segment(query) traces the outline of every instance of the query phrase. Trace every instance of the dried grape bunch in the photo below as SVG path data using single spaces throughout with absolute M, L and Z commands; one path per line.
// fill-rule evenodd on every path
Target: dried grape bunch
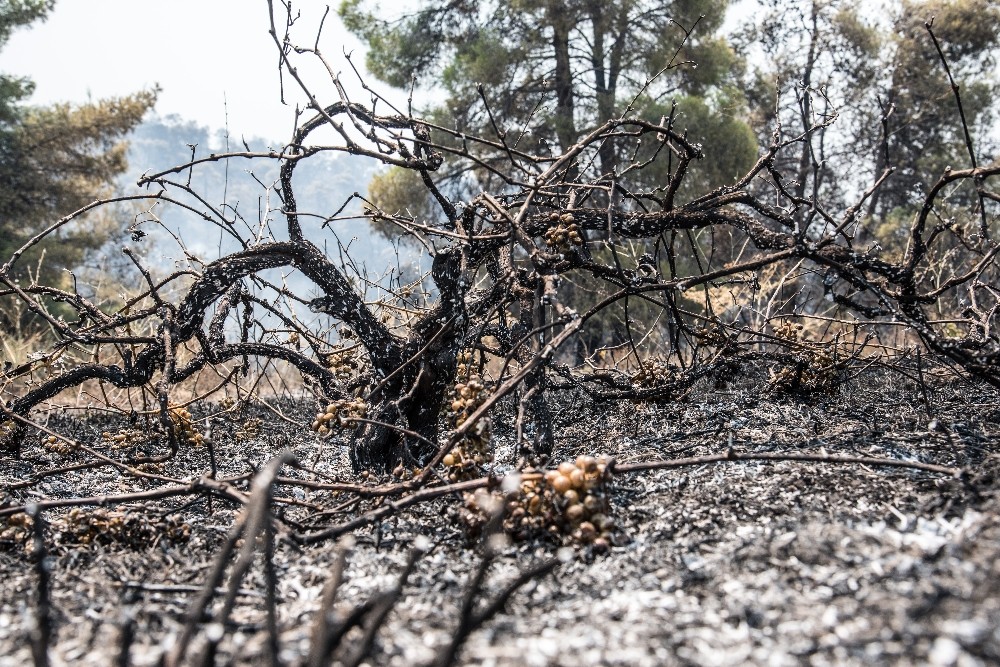
M 796 324 L 786 320 L 776 327 L 774 329 L 774 336 L 784 341 L 797 341 L 803 328 L 803 324 Z
M 581 246 L 583 242 L 579 227 L 575 222 L 574 216 L 570 213 L 559 214 L 553 212 L 550 216 L 550 222 L 555 223 L 548 228 L 544 234 L 545 243 L 549 248 L 563 252 L 569 251 L 572 246 Z
M 473 369 L 473 356 L 472 351 L 464 350 L 459 352 L 456 358 L 457 363 L 456 368 L 456 378 L 462 380 L 470 380 L 475 373 Z
M 592 546 L 595 551 L 606 551 L 613 542 L 618 527 L 610 516 L 611 508 L 607 488 L 610 477 L 607 461 L 589 456 L 579 456 L 575 462 L 563 462 L 554 470 L 547 471 L 540 478 L 533 476 L 520 482 L 515 489 L 506 494 L 506 515 L 504 519 L 504 530 L 517 540 L 526 540 L 535 537 L 546 537 L 557 542 Z M 480 529 L 485 523 L 488 512 L 481 498 L 474 494 L 466 494 L 466 510 L 463 519 L 473 532 Z
M 828 393 L 834 390 L 840 383 L 850 357 L 847 346 L 837 341 L 810 342 L 801 339 L 802 325 L 785 322 L 774 329 L 775 336 L 783 341 L 800 343 L 794 354 L 794 361 L 769 370 L 770 378 L 768 383 L 771 390 L 779 392 Z
M 444 456 L 442 462 L 447 469 L 448 479 L 453 482 L 481 477 L 482 467 L 493 460 L 491 445 L 491 422 L 488 416 L 481 417 L 470 431 Z M 465 362 L 460 361 L 460 369 L 464 369 L 467 380 L 456 383 L 449 406 L 448 419 L 453 428 L 461 427 L 476 410 L 482 405 L 488 396 L 485 385 L 479 375 L 468 370 L 471 358 L 467 356 Z
M 353 420 L 366 418 L 368 407 L 363 398 L 357 397 L 353 399 L 341 399 L 329 403 L 323 411 L 317 413 L 312 423 L 311 428 L 322 436 L 330 436 L 333 432 L 333 426 L 345 427 L 351 425 Z
M 633 384 L 648 388 L 660 386 L 669 383 L 673 377 L 674 369 L 665 361 L 661 359 L 653 359 L 648 361 L 631 377 Z
M 0 550 L 7 550 L 18 547 L 30 550 L 33 525 L 33 520 L 27 513 L 18 513 L 0 519 Z
M 52 521 L 49 525 L 49 530 L 53 537 L 54 544 L 58 546 L 99 544 L 104 545 L 118 544 L 138 548 L 144 548 L 154 546 L 164 541 L 175 543 L 187 542 L 191 534 L 191 527 L 174 515 L 164 516 L 142 512 L 126 512 L 97 508 L 91 509 L 73 508 L 65 515 Z M 16 547 L 30 548 L 32 535 L 33 519 L 26 514 L 20 512 L 0 520 L 0 549 Z
M 845 346 L 832 343 L 821 343 L 815 348 L 796 355 L 798 362 L 793 365 L 786 365 L 771 371 L 769 385 L 773 391 L 795 391 L 807 393 L 831 393 L 841 384 L 850 355 Z
M 172 424 L 173 434 L 180 443 L 195 446 L 201 446 L 204 441 L 204 436 L 196 427 L 192 415 L 185 407 L 177 406 L 169 409 L 170 420 Z
M 730 335 L 722 324 L 717 324 L 699 326 L 694 329 L 693 334 L 699 344 L 710 348 L 714 348 L 721 356 L 731 356 L 735 354 L 739 351 L 739 342 L 738 335 Z
M 235 433 L 235 439 L 239 442 L 245 442 L 259 438 L 263 422 L 259 417 L 252 417 L 247 419 Z
M 52 522 L 51 527 L 57 543 L 62 545 L 73 544 L 120 544 L 138 548 L 153 546 L 164 540 L 176 543 L 187 541 L 191 532 L 191 527 L 173 515 L 166 516 L 152 515 L 142 512 L 125 512 L 96 508 L 92 509 L 74 508 L 67 515 Z
M 73 444 L 61 438 L 52 435 L 48 435 L 42 438 L 41 443 L 42 447 L 46 450 L 62 456 L 67 456 L 76 450 Z
M 321 361 L 324 366 L 332 371 L 336 377 L 342 380 L 354 376 L 359 370 L 361 366 L 356 359 L 353 349 L 345 349 L 341 345 L 337 344 L 332 346 L 331 351 L 321 355 Z M 340 333 L 343 337 L 347 338 L 348 329 L 342 329 Z
M 142 431 L 135 429 L 124 429 L 112 434 L 113 433 L 107 431 L 102 433 L 102 440 L 107 447 L 114 449 L 122 449 L 136 446 L 149 445 L 152 438 L 152 434 L 146 431 Z M 178 430 L 178 422 L 172 414 L 171 417 L 178 439 L 186 442 L 184 431 Z M 188 414 L 188 430 L 194 429 L 190 421 L 190 414 Z

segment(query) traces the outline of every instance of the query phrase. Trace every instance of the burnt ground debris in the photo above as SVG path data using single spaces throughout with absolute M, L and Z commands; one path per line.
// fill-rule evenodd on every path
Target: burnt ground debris
M 922 26 L 949 81 L 970 164 L 916 175 L 921 185 L 875 216 L 894 170 L 889 139 L 905 120 L 889 104 L 861 143 L 833 128 L 838 112 L 821 84 L 778 91 L 773 119 L 760 119 L 757 157 L 715 185 L 692 178 L 697 160 L 727 152 L 689 136 L 684 111 L 646 120 L 636 105 L 688 61 L 672 63 L 642 85 L 628 107 L 536 147 L 533 127 L 509 136 L 493 90 L 476 89 L 490 123 L 479 132 L 402 113 L 362 81 L 369 103 L 354 102 L 318 48 L 301 41 L 291 3 L 267 3 L 283 81 L 307 94 L 308 108 L 282 150 L 196 153 L 184 164 L 143 173 L 137 192 L 90 203 L 23 243 L 0 267 L 0 294 L 18 314 L 16 354 L 2 374 L 0 540 L 0 646 L 13 661 L 187 664 L 575 664 L 932 662 L 942 664 L 996 661 L 996 388 L 1000 386 L 1000 253 L 989 229 L 1000 163 L 979 160 L 957 85 L 931 20 Z M 135 203 L 122 295 L 76 280 L 38 284 L 28 269 L 31 253 L 93 209 Z M 308 211 L 297 165 L 330 150 L 345 152 L 418 176 L 429 216 L 359 195 Z M 195 168 L 234 160 L 277 166 L 278 180 L 265 185 L 254 216 L 192 187 Z M 138 245 L 164 208 L 184 209 L 230 245 L 197 252 L 176 235 L 175 261 L 161 277 Z M 423 249 L 411 268 L 399 256 L 375 276 L 340 241 L 341 223 L 360 214 Z M 542 533 L 514 545 L 493 531 L 531 513 L 517 531 Z M 573 120 L 571 70 L 564 68 L 557 105 Z M 297 63 L 316 58 L 330 80 L 306 82 Z M 262 402 L 263 397 L 310 393 L 321 400 Z M 497 490 L 518 495 L 501 522 Z M 255 403 L 200 404 L 234 393 Z M 678 25 L 678 58 L 694 29 Z M 48 333 L 42 344 L 27 325 L 34 317 Z M 831 146 L 844 147 L 843 161 L 824 158 Z M 547 471 L 522 469 L 524 457 Z
M 763 377 L 734 377 L 722 389 L 709 377 L 679 401 L 598 403 L 575 391 L 554 396 L 556 463 L 582 453 L 607 455 L 624 464 L 726 451 L 825 452 L 933 462 L 966 470 L 960 479 L 914 470 L 823 463 L 738 461 L 617 475 L 612 486 L 614 516 L 626 538 L 602 556 L 574 546 L 571 556 L 544 540 L 500 545 L 481 592 L 487 599 L 531 565 L 560 554 L 565 560 L 551 574 L 533 579 L 512 595 L 504 609 L 467 638 L 456 664 L 537 665 L 602 664 L 843 664 L 880 663 L 986 664 L 1000 660 L 1000 508 L 996 438 L 1000 417 L 997 389 L 945 372 L 927 374 L 926 399 L 916 380 L 886 369 L 868 369 L 828 394 L 801 397 L 767 392 Z M 239 512 L 235 502 L 192 494 L 109 507 L 61 507 L 44 511 L 51 597 L 51 662 L 107 664 L 119 660 L 125 632 L 130 638 L 126 659 L 133 664 L 156 664 L 171 650 Z M 434 662 L 454 632 L 467 580 L 475 573 L 479 547 L 464 534 L 460 520 L 462 500 L 456 494 L 415 504 L 356 531 L 335 609 L 347 610 L 394 586 L 419 535 L 429 540 L 365 659 L 370 664 L 410 665 Z M 335 540 L 297 545 L 291 535 L 342 521 L 370 508 L 371 501 L 339 502 L 332 492 L 277 483 L 274 558 L 278 656 L 283 664 L 305 664 L 321 593 L 339 553 Z M 307 469 L 351 480 L 345 449 L 290 422 L 308 422 L 314 404 L 284 402 L 273 411 L 256 404 L 194 415 L 210 426 L 218 477 L 258 471 L 286 446 Z M 19 461 L 5 460 L 0 468 L 7 507 L 37 500 L 120 494 L 148 490 L 156 484 L 106 467 L 77 470 L 22 484 L 40 471 L 86 458 L 44 449 L 40 435 L 29 440 Z M 29 542 L 8 539 L 0 552 L 0 664 L 22 664 L 30 659 L 37 579 Z M 268 656 L 267 580 L 258 562 L 241 581 L 215 657 L 220 664 L 259 664 Z M 97 447 L 103 432 L 130 426 L 116 416 L 52 417 L 49 427 Z M 173 459 L 146 468 L 181 478 L 209 471 L 209 449 L 183 446 Z M 514 464 L 511 421 L 501 408 L 494 420 L 497 466 Z M 220 594 L 197 632 L 209 634 Z M 344 639 L 347 650 L 362 640 L 357 628 Z M 130 522 L 146 527 L 130 531 L 108 527 Z M 311 473 L 290 469 L 288 477 L 306 479 Z M 167 529 L 187 525 L 189 534 Z

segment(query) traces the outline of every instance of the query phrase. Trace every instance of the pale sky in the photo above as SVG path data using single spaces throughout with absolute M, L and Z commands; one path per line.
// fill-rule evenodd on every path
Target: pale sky
M 267 0 L 59 0 L 47 21 L 16 31 L 0 55 L 0 72 L 31 77 L 37 83 L 32 103 L 73 102 L 125 94 L 158 84 L 163 88 L 155 110 L 161 115 L 175 114 L 217 129 L 228 125 L 232 134 L 279 139 L 287 137 L 293 127 L 294 102 L 305 99 L 286 77 L 286 90 L 293 90 L 292 106 L 282 106 L 279 101 L 278 51 L 269 34 Z M 354 63 L 363 68 L 364 53 L 359 42 L 344 29 L 335 13 L 339 2 L 323 0 L 295 0 L 292 5 L 303 15 L 296 27 L 299 42 L 311 46 L 315 40 L 315 31 L 328 3 L 331 7 L 319 46 L 352 93 L 360 90 L 343 54 L 344 49 L 355 52 Z M 330 81 L 324 70 L 303 68 L 314 82 Z M 367 97 L 359 93 L 356 101 L 365 102 Z M 275 0 L 276 12 L 281 11 L 281 4 Z M 332 92 L 316 83 L 326 95 Z M 393 0 L 383 3 L 392 8 Z
M 284 140 L 294 127 L 294 105 L 306 101 L 294 82 L 285 78 L 288 106 L 279 103 L 278 49 L 269 35 L 268 0 L 59 0 L 47 20 L 16 31 L 0 54 L 0 72 L 31 77 L 37 86 L 30 103 L 76 102 L 126 94 L 159 84 L 162 89 L 155 109 L 162 117 L 173 114 L 215 129 L 228 127 L 232 135 Z M 364 71 L 364 50 L 360 42 L 344 29 L 336 13 L 339 0 L 293 0 L 292 5 L 301 15 L 293 33 L 298 44 L 312 46 L 324 10 L 330 5 L 319 46 L 353 99 L 366 104 L 368 100 L 342 53 L 353 52 L 355 66 Z M 326 104 L 336 100 L 328 75 L 313 59 L 297 63 Z M 406 94 L 370 79 L 369 84 L 401 108 L 406 104 Z M 391 15 L 413 5 L 406 0 L 381 0 L 380 9 Z M 416 95 L 417 103 L 430 101 L 433 91 Z M 276 12 L 283 12 L 280 1 L 274 0 Z

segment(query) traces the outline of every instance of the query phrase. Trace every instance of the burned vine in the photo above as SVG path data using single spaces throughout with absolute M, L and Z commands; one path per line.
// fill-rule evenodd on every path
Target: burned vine
M 192 258 L 190 267 L 156 279 L 137 253 L 126 249 L 145 287 L 113 309 L 82 292 L 14 281 L 13 268 L 28 249 L 98 205 L 88 205 L 29 241 L 0 266 L 0 284 L 51 328 L 53 345 L 5 372 L 0 444 L 5 455 L 18 457 L 36 409 L 53 407 L 68 390 L 128 397 L 129 410 L 108 399 L 104 409 L 156 417 L 170 455 L 201 442 L 185 406 L 209 395 L 178 401 L 172 396 L 204 375 L 221 378 L 215 390 L 254 395 L 273 363 L 297 374 L 322 407 L 312 428 L 347 442 L 355 472 L 409 471 L 408 490 L 428 482 L 440 464 L 455 482 L 490 473 L 494 464 L 487 420 L 500 401 L 513 396 L 520 463 L 546 465 L 553 449 L 553 418 L 547 400 L 552 392 L 578 388 L 603 399 L 660 400 L 678 397 L 703 376 L 721 377 L 747 364 L 772 368 L 775 389 L 803 393 L 834 390 L 846 363 L 892 350 L 904 355 L 917 343 L 989 384 L 1000 385 L 998 247 L 991 230 L 998 164 L 979 165 L 969 137 L 973 166 L 936 175 L 907 231 L 904 248 L 867 248 L 862 210 L 893 172 L 888 165 L 841 211 L 823 202 L 821 189 L 803 187 L 826 167 L 815 155 L 794 174 L 786 171 L 836 121 L 836 114 L 816 115 L 808 101 L 822 91 L 800 90 L 804 125 L 791 131 L 779 123 L 756 163 L 729 186 L 683 198 L 691 164 L 725 148 L 695 145 L 673 114 L 655 123 L 632 113 L 607 119 L 558 153 L 533 152 L 494 124 L 495 136 L 472 136 L 397 109 L 374 93 L 369 106 L 350 100 L 337 75 L 330 78 L 336 99 L 326 101 L 291 62 L 294 57 L 325 57 L 274 32 L 285 76 L 309 98 L 309 114 L 281 151 L 216 153 L 142 177 L 146 192 L 125 199 L 195 211 L 208 204 L 189 185 L 172 179 L 213 160 L 277 161 L 276 205 L 243 231 L 223 205 L 199 215 L 239 246 L 215 258 Z M 439 209 L 436 219 L 421 222 L 400 211 L 382 210 L 360 196 L 329 214 L 299 210 L 295 170 L 318 154 L 337 151 L 415 172 Z M 353 204 L 362 204 L 366 219 L 393 225 L 425 252 L 425 273 L 404 285 L 373 281 L 327 249 L 327 235 Z M 667 181 L 643 189 L 638 177 L 658 161 L 669 161 Z M 959 186 L 975 189 L 972 208 L 958 208 L 945 198 Z M 290 271 L 309 283 L 301 290 L 275 280 L 275 271 Z M 609 145 L 632 147 L 632 159 L 600 160 Z M 88 361 L 65 367 L 56 363 L 69 348 L 84 352 Z M 808 342 L 787 334 L 791 321 L 810 328 Z M 77 315 L 74 322 L 52 314 L 54 301 Z M 475 189 L 484 182 L 501 184 L 490 190 Z

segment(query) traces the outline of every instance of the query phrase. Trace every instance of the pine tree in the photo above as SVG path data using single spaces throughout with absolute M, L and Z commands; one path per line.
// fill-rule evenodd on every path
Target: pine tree
M 860 0 L 764 0 L 762 11 L 752 17 L 740 46 L 746 50 L 761 49 L 768 57 L 754 57 L 756 81 L 745 84 L 758 115 L 756 127 L 764 138 L 774 132 L 774 84 L 780 85 L 779 112 L 786 132 L 802 131 L 804 120 L 836 114 L 838 121 L 803 147 L 800 159 L 776 165 L 781 171 L 793 174 L 800 194 L 815 187 L 830 200 L 846 206 L 888 166 L 894 172 L 867 202 L 866 210 L 874 226 L 896 227 L 915 211 L 933 181 L 949 166 L 955 169 L 971 167 L 958 107 L 939 56 L 925 24 L 931 23 L 961 93 L 964 113 L 979 156 L 987 162 L 998 146 L 989 139 L 988 127 L 996 120 L 994 101 L 1000 92 L 1000 82 L 995 73 L 1000 40 L 1000 7 L 990 0 L 896 0 L 883 4 L 878 11 Z M 813 159 L 823 162 L 827 174 L 814 183 Z
M 611 201 L 610 185 L 638 196 L 621 198 L 615 194 L 615 206 L 634 206 L 643 199 L 670 208 L 734 181 L 754 163 L 759 152 L 756 137 L 748 124 L 745 97 L 735 83 L 743 65 L 721 33 L 729 0 L 489 0 L 485 2 L 427 0 L 400 18 L 386 18 L 364 0 L 346 0 L 339 9 L 346 26 L 370 45 L 366 66 L 376 77 L 394 86 L 433 84 L 444 89 L 446 101 L 424 114 L 434 124 L 465 135 L 483 137 L 536 156 L 560 155 L 608 120 L 625 116 L 658 123 L 667 119 L 692 142 L 712 147 L 703 158 L 690 165 L 680 191 L 666 194 L 666 185 L 677 166 L 656 135 L 608 137 L 569 167 L 574 180 L 596 184 L 581 205 L 603 207 Z M 471 191 L 502 192 L 512 179 L 523 179 L 505 148 L 492 151 L 477 144 L 477 158 L 488 168 L 468 170 L 466 165 L 452 169 L 448 160 L 433 176 L 392 168 L 374 178 L 369 189 L 373 202 L 389 215 L 399 212 L 434 226 L 437 206 L 422 184 L 429 177 L 445 192 L 462 198 Z M 665 274 L 709 251 L 718 262 L 728 260 L 729 241 L 673 235 L 661 241 L 624 242 L 594 237 L 587 250 L 597 260 L 634 266 L 642 256 Z M 633 321 L 656 322 L 658 307 L 638 298 L 603 313 L 601 325 L 581 343 L 581 350 L 626 340 Z M 575 309 L 607 286 L 594 283 L 585 275 L 573 275 L 564 289 L 563 301 Z M 432 131 L 433 139 L 462 152 L 462 139 Z
M 0 75 L 0 264 L 4 264 L 15 250 L 64 216 L 111 192 L 114 179 L 126 169 L 126 144 L 123 140 L 155 103 L 156 91 L 146 91 L 123 97 L 80 104 L 58 104 L 47 107 L 28 106 L 24 102 L 34 89 L 30 79 Z M 78 265 L 88 253 L 100 248 L 109 238 L 107 219 L 86 216 L 56 231 L 21 256 L 4 279 L 19 282 L 21 286 L 42 285 L 59 288 L 68 285 L 68 272 Z M 45 18 L 54 5 L 54 0 L 9 0 L 0 2 L 0 49 L 14 29 Z M 27 323 L 0 297 L 0 330 L 13 330 Z
M 366 66 L 376 77 L 396 87 L 407 87 L 414 76 L 418 85 L 430 84 L 442 87 L 447 99 L 424 116 L 439 124 L 471 136 L 498 137 L 526 152 L 559 154 L 608 119 L 627 114 L 658 122 L 663 115 L 675 118 L 678 130 L 690 130 L 691 141 L 718 140 L 728 149 L 720 166 L 711 155 L 695 166 L 689 181 L 709 189 L 729 182 L 756 159 L 756 141 L 745 122 L 744 97 L 733 84 L 741 63 L 719 31 L 728 6 L 727 0 L 674 0 L 666 3 L 641 0 L 566 0 L 479 2 L 429 0 L 400 18 L 386 19 L 362 0 L 346 0 L 339 9 L 346 26 L 370 45 Z M 604 141 L 592 165 L 578 165 L 596 178 L 610 178 L 646 147 L 622 138 Z M 372 194 L 406 193 L 414 190 L 416 175 L 389 174 L 373 182 Z M 506 174 L 477 173 L 478 187 L 488 189 Z M 641 188 L 654 186 L 647 182 L 628 183 L 628 176 L 618 182 Z M 505 151 L 497 151 L 496 165 L 507 163 Z

